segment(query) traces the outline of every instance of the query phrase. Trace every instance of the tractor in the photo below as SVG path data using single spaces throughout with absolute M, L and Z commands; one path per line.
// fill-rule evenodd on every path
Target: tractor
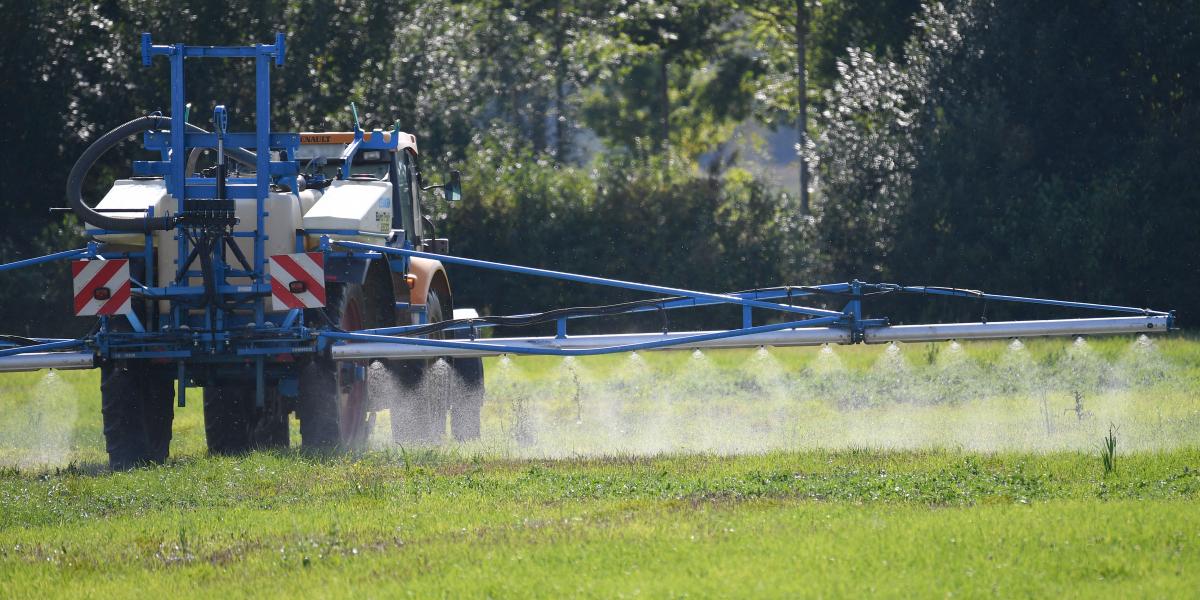
M 289 414 L 296 413 L 304 448 L 363 448 L 378 410 L 389 409 L 393 439 L 398 443 L 439 443 L 450 412 L 454 435 L 461 440 L 478 437 L 483 378 L 482 359 L 367 361 L 334 362 L 303 346 L 305 333 L 324 328 L 345 331 L 440 322 L 457 313 L 446 268 L 435 258 L 392 259 L 375 253 L 318 253 L 322 236 L 333 235 L 446 254 L 450 241 L 434 237 L 423 196 L 439 187 L 449 202 L 461 198 L 461 180 L 455 171 L 445 185 L 424 185 L 416 137 L 399 129 L 362 131 L 354 106 L 354 131 L 269 134 L 265 145 L 253 135 L 228 132 L 228 113 L 221 105 L 213 108 L 212 133 L 188 123 L 189 105 L 183 105 L 184 143 L 171 138 L 172 119 L 155 115 L 138 118 L 101 137 L 84 152 L 71 173 L 67 197 L 104 251 L 92 260 L 76 261 L 77 314 L 100 316 L 99 332 L 113 335 L 109 354 L 98 361 L 106 446 L 114 469 L 167 458 L 175 399 L 183 406 L 187 385 L 202 386 L 206 439 L 211 453 L 229 453 L 289 446 Z M 81 187 L 89 169 L 105 151 L 137 133 L 144 134 L 147 148 L 161 151 L 164 161 L 134 164 L 135 177 L 117 180 L 93 209 L 81 200 Z M 146 36 L 143 47 L 147 57 L 160 54 L 172 57 L 172 81 L 183 81 L 181 55 L 205 56 L 205 47 L 154 46 Z M 267 59 L 283 56 L 283 39 L 276 44 L 240 49 L 258 60 L 261 74 Z M 185 362 L 165 346 L 189 341 L 192 347 Z M 260 132 L 269 118 L 267 109 L 258 116 Z M 183 91 L 174 87 L 176 105 Z M 182 178 L 173 170 L 182 161 Z
M 290 414 L 298 417 L 301 447 L 317 450 L 364 448 L 380 411 L 389 411 L 393 439 L 400 444 L 437 444 L 450 432 L 458 441 L 480 437 L 484 357 L 502 355 L 584 356 L 628 351 L 901 342 L 1132 333 L 1164 333 L 1174 328 L 1173 311 L 988 293 L 965 288 L 858 281 L 812 285 L 787 285 L 734 292 L 707 292 L 454 256 L 425 211 L 429 193 L 439 189 L 449 203 L 462 198 L 461 177 L 453 171 L 442 185 L 423 181 L 416 138 L 396 125 L 364 132 L 352 104 L 352 131 L 289 133 L 271 129 L 270 69 L 285 60 L 285 36 L 278 33 L 273 43 L 228 47 L 156 44 L 144 33 L 140 39 L 143 65 L 160 58 L 170 62 L 170 112 L 148 114 L 113 128 L 85 148 L 67 178 L 67 206 L 87 225 L 88 246 L 0 265 L 0 273 L 58 260 L 71 260 L 73 315 L 97 319 L 94 331 L 79 339 L 0 337 L 0 372 L 99 368 L 104 432 L 111 466 L 119 470 L 168 458 L 174 408 L 186 406 L 188 387 L 201 387 L 207 444 L 214 454 L 290 446 Z M 446 265 L 623 289 L 652 295 L 641 300 L 513 315 L 484 315 L 455 305 Z M 255 61 L 254 132 L 231 132 L 225 106 L 213 106 L 209 129 L 189 123 L 185 62 L 214 59 Z M 983 306 L 1001 303 L 1088 315 L 1036 320 L 967 322 L 898 324 L 869 313 L 871 298 L 887 295 L 956 298 Z M 159 160 L 133 161 L 131 177 L 117 180 L 93 208 L 83 198 L 85 177 L 103 154 L 136 134 Z M 669 312 L 716 305 L 740 310 L 741 327 L 700 331 L 671 331 Z M 570 335 L 571 321 L 656 312 L 663 322 L 659 330 L 633 333 Z M 553 336 L 495 337 L 495 329 L 554 325 Z

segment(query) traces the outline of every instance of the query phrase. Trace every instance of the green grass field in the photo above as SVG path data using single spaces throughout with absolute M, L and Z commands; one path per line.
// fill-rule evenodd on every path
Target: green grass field
M 222 459 L 205 456 L 199 397 L 178 411 L 170 464 L 116 475 L 104 470 L 95 373 L 0 375 L 0 597 L 301 596 L 683 597 L 1042 596 L 1194 597 L 1200 582 L 1200 343 L 1181 337 L 1144 342 L 1117 337 L 1078 344 L 1069 341 L 754 351 L 652 354 L 569 361 L 527 358 L 489 361 L 484 440 L 435 450 L 391 447 L 382 426 L 366 454 L 318 458 L 291 451 Z M 1116 430 L 1115 471 L 1106 474 L 1100 456 L 1102 438 Z

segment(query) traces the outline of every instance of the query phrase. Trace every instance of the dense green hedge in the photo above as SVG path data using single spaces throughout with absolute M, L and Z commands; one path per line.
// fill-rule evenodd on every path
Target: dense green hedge
M 811 225 L 800 216 L 794 201 L 740 170 L 728 170 L 722 178 L 699 172 L 680 161 L 659 160 L 646 163 L 614 155 L 597 158 L 591 168 L 556 167 L 528 155 L 490 146 L 469 157 L 464 175 L 466 191 L 463 203 L 448 208 L 446 228 L 455 254 L 537 267 L 710 291 L 726 291 L 801 282 L 818 270 L 810 243 Z M 647 295 L 535 278 L 454 268 L 451 275 L 458 303 L 479 307 L 495 315 L 565 306 L 589 305 L 643 297 Z
M 1200 12 L 1195 1 L 1040 2 L 968 0 L 926 7 L 902 64 L 851 50 L 823 121 L 819 148 L 824 194 L 821 234 L 836 272 L 928 283 L 1179 310 L 1185 319 L 1200 312 L 1200 168 L 1200 60 Z

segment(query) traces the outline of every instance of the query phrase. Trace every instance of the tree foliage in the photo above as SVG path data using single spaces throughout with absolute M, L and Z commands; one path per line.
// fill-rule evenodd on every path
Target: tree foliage
M 673 286 L 726 291 L 770 286 L 810 278 L 818 268 L 812 247 L 810 221 L 800 218 L 795 202 L 736 168 L 721 177 L 701 174 L 663 157 L 646 162 L 621 153 L 607 155 L 590 168 L 547 169 L 534 154 L 487 144 L 466 162 L 471 168 L 463 176 L 473 182 L 462 203 L 449 209 L 449 229 L 456 254 L 524 265 Z M 634 298 L 622 291 L 495 273 L 459 270 L 450 274 L 457 281 L 455 291 L 496 315 L 573 305 L 592 305 Z M 726 316 L 740 317 L 736 310 Z
M 1193 2 L 1073 2 L 1056 4 L 970 0 L 949 7 L 933 4 L 923 12 L 920 32 L 908 45 L 905 66 L 859 50 L 849 54 L 823 120 L 822 171 L 829 185 L 822 229 L 837 268 L 900 279 L 1155 307 L 1200 308 L 1194 292 L 1200 241 L 1194 230 L 1200 219 L 1200 180 L 1194 167 L 1200 146 L 1200 107 L 1188 100 L 1197 96 L 1200 13 Z M 872 238 L 883 241 L 875 250 L 861 244 Z

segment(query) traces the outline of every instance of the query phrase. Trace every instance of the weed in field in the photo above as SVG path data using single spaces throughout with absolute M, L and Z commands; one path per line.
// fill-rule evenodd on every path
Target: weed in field
M 104 476 L 16 474 L 0 478 L 0 569 L 5 597 L 123 597 L 127 596 L 272 597 L 448 596 L 453 597 L 615 597 L 636 590 L 642 595 L 871 597 L 885 595 L 1188 597 L 1197 585 L 1200 555 L 1191 533 L 1200 528 L 1200 513 L 1191 509 L 1200 491 L 1196 449 L 1123 456 L 1122 470 L 1103 480 L 1105 501 L 1095 497 L 1094 457 L 1080 453 L 980 455 L 951 451 L 873 451 L 860 449 L 722 457 L 702 455 L 545 461 L 477 460 L 442 451 L 425 455 L 419 470 L 407 471 L 393 451 L 315 460 L 299 454 L 256 453 L 238 458 L 205 458 Z M 380 493 L 364 494 L 349 483 L 366 478 L 379 482 Z M 863 569 L 887 567 L 886 589 Z M 812 577 L 794 577 L 798 564 Z
M 1170 374 L 1170 367 L 1159 351 L 1156 342 L 1148 336 L 1141 334 L 1129 346 L 1129 350 L 1122 355 L 1117 363 L 1116 375 L 1119 379 L 1119 383 L 1126 386 L 1142 386 L 1151 385 L 1168 381 Z
M 524 390 L 519 390 L 510 395 L 511 414 L 508 429 L 511 433 L 511 437 L 520 447 L 530 447 L 536 442 L 536 431 L 537 427 L 531 414 L 530 397 Z M 501 367 L 509 372 L 505 373 L 511 377 L 512 375 L 511 359 L 504 358 L 509 361 L 507 367 Z
M 1052 413 L 1050 409 L 1045 391 L 1043 390 L 1040 394 L 1040 406 L 1043 424 L 1044 426 L 1046 435 L 1049 436 L 1053 435 L 1054 431 L 1054 427 L 1052 417 Z
M 189 563 L 195 560 L 196 557 L 192 550 L 189 534 L 187 528 L 182 526 L 178 528 L 177 538 L 172 542 L 164 541 L 158 544 L 158 548 L 155 554 L 155 558 L 165 565 L 172 566 Z
M 257 452 L 241 457 L 205 457 L 202 414 L 194 405 L 177 411 L 173 461 L 165 466 L 109 475 L 104 467 L 96 373 L 68 372 L 50 377 L 56 398 L 45 397 L 46 374 L 0 375 L 0 437 L 56 423 L 68 448 L 61 467 L 17 466 L 30 447 L 0 447 L 0 585 L 10 597 L 165 595 L 195 588 L 210 596 L 267 595 L 384 595 L 615 596 L 636 588 L 642 595 L 670 596 L 688 592 L 697 572 L 712 571 L 714 555 L 734 581 L 708 595 L 880 595 L 861 565 L 885 565 L 900 555 L 914 558 L 888 572 L 913 596 L 957 595 L 1187 597 L 1197 588 L 1200 554 L 1190 532 L 1198 531 L 1200 486 L 1200 343 L 1185 339 L 1092 338 L 1075 344 L 1052 341 L 947 344 L 935 353 L 921 345 L 765 349 L 587 358 L 488 360 L 483 442 L 443 447 L 387 448 L 361 454 L 316 456 L 294 451 Z M 30 419 L 29 410 L 51 411 L 70 399 L 70 419 Z M 796 583 L 795 564 L 812 565 L 815 576 Z M 1097 483 L 1096 440 L 1104 469 Z M 1123 468 L 1114 469 L 1119 439 Z
M 829 344 L 823 344 L 818 352 L 817 357 L 812 369 L 814 373 L 821 375 L 843 371 L 844 365 L 834 346 Z
M 1110 423 L 1109 430 L 1102 443 L 1101 456 L 1105 474 L 1107 475 L 1113 473 L 1115 469 L 1115 450 L 1117 445 L 1116 426 Z
M 937 362 L 937 358 L 940 352 L 941 345 L 936 343 L 928 343 L 925 347 L 924 357 L 925 357 L 925 365 L 933 365 Z
M 1024 343 L 1018 339 L 1013 339 L 1007 346 L 1006 350 L 1002 355 L 996 365 L 997 379 L 994 383 L 998 392 L 1016 395 L 1026 395 L 1039 384 L 1037 365 Z
M 1065 410 L 1064 412 L 1073 413 L 1077 422 L 1082 422 L 1094 415 L 1092 412 L 1085 409 L 1083 402 L 1083 394 L 1079 390 L 1075 390 L 1071 392 L 1074 400 L 1073 407 Z
M 576 410 L 576 425 L 583 425 L 583 419 L 582 387 L 580 381 L 577 362 L 574 357 L 567 356 L 563 362 L 563 366 L 569 379 L 571 389 L 570 393 L 571 401 Z

